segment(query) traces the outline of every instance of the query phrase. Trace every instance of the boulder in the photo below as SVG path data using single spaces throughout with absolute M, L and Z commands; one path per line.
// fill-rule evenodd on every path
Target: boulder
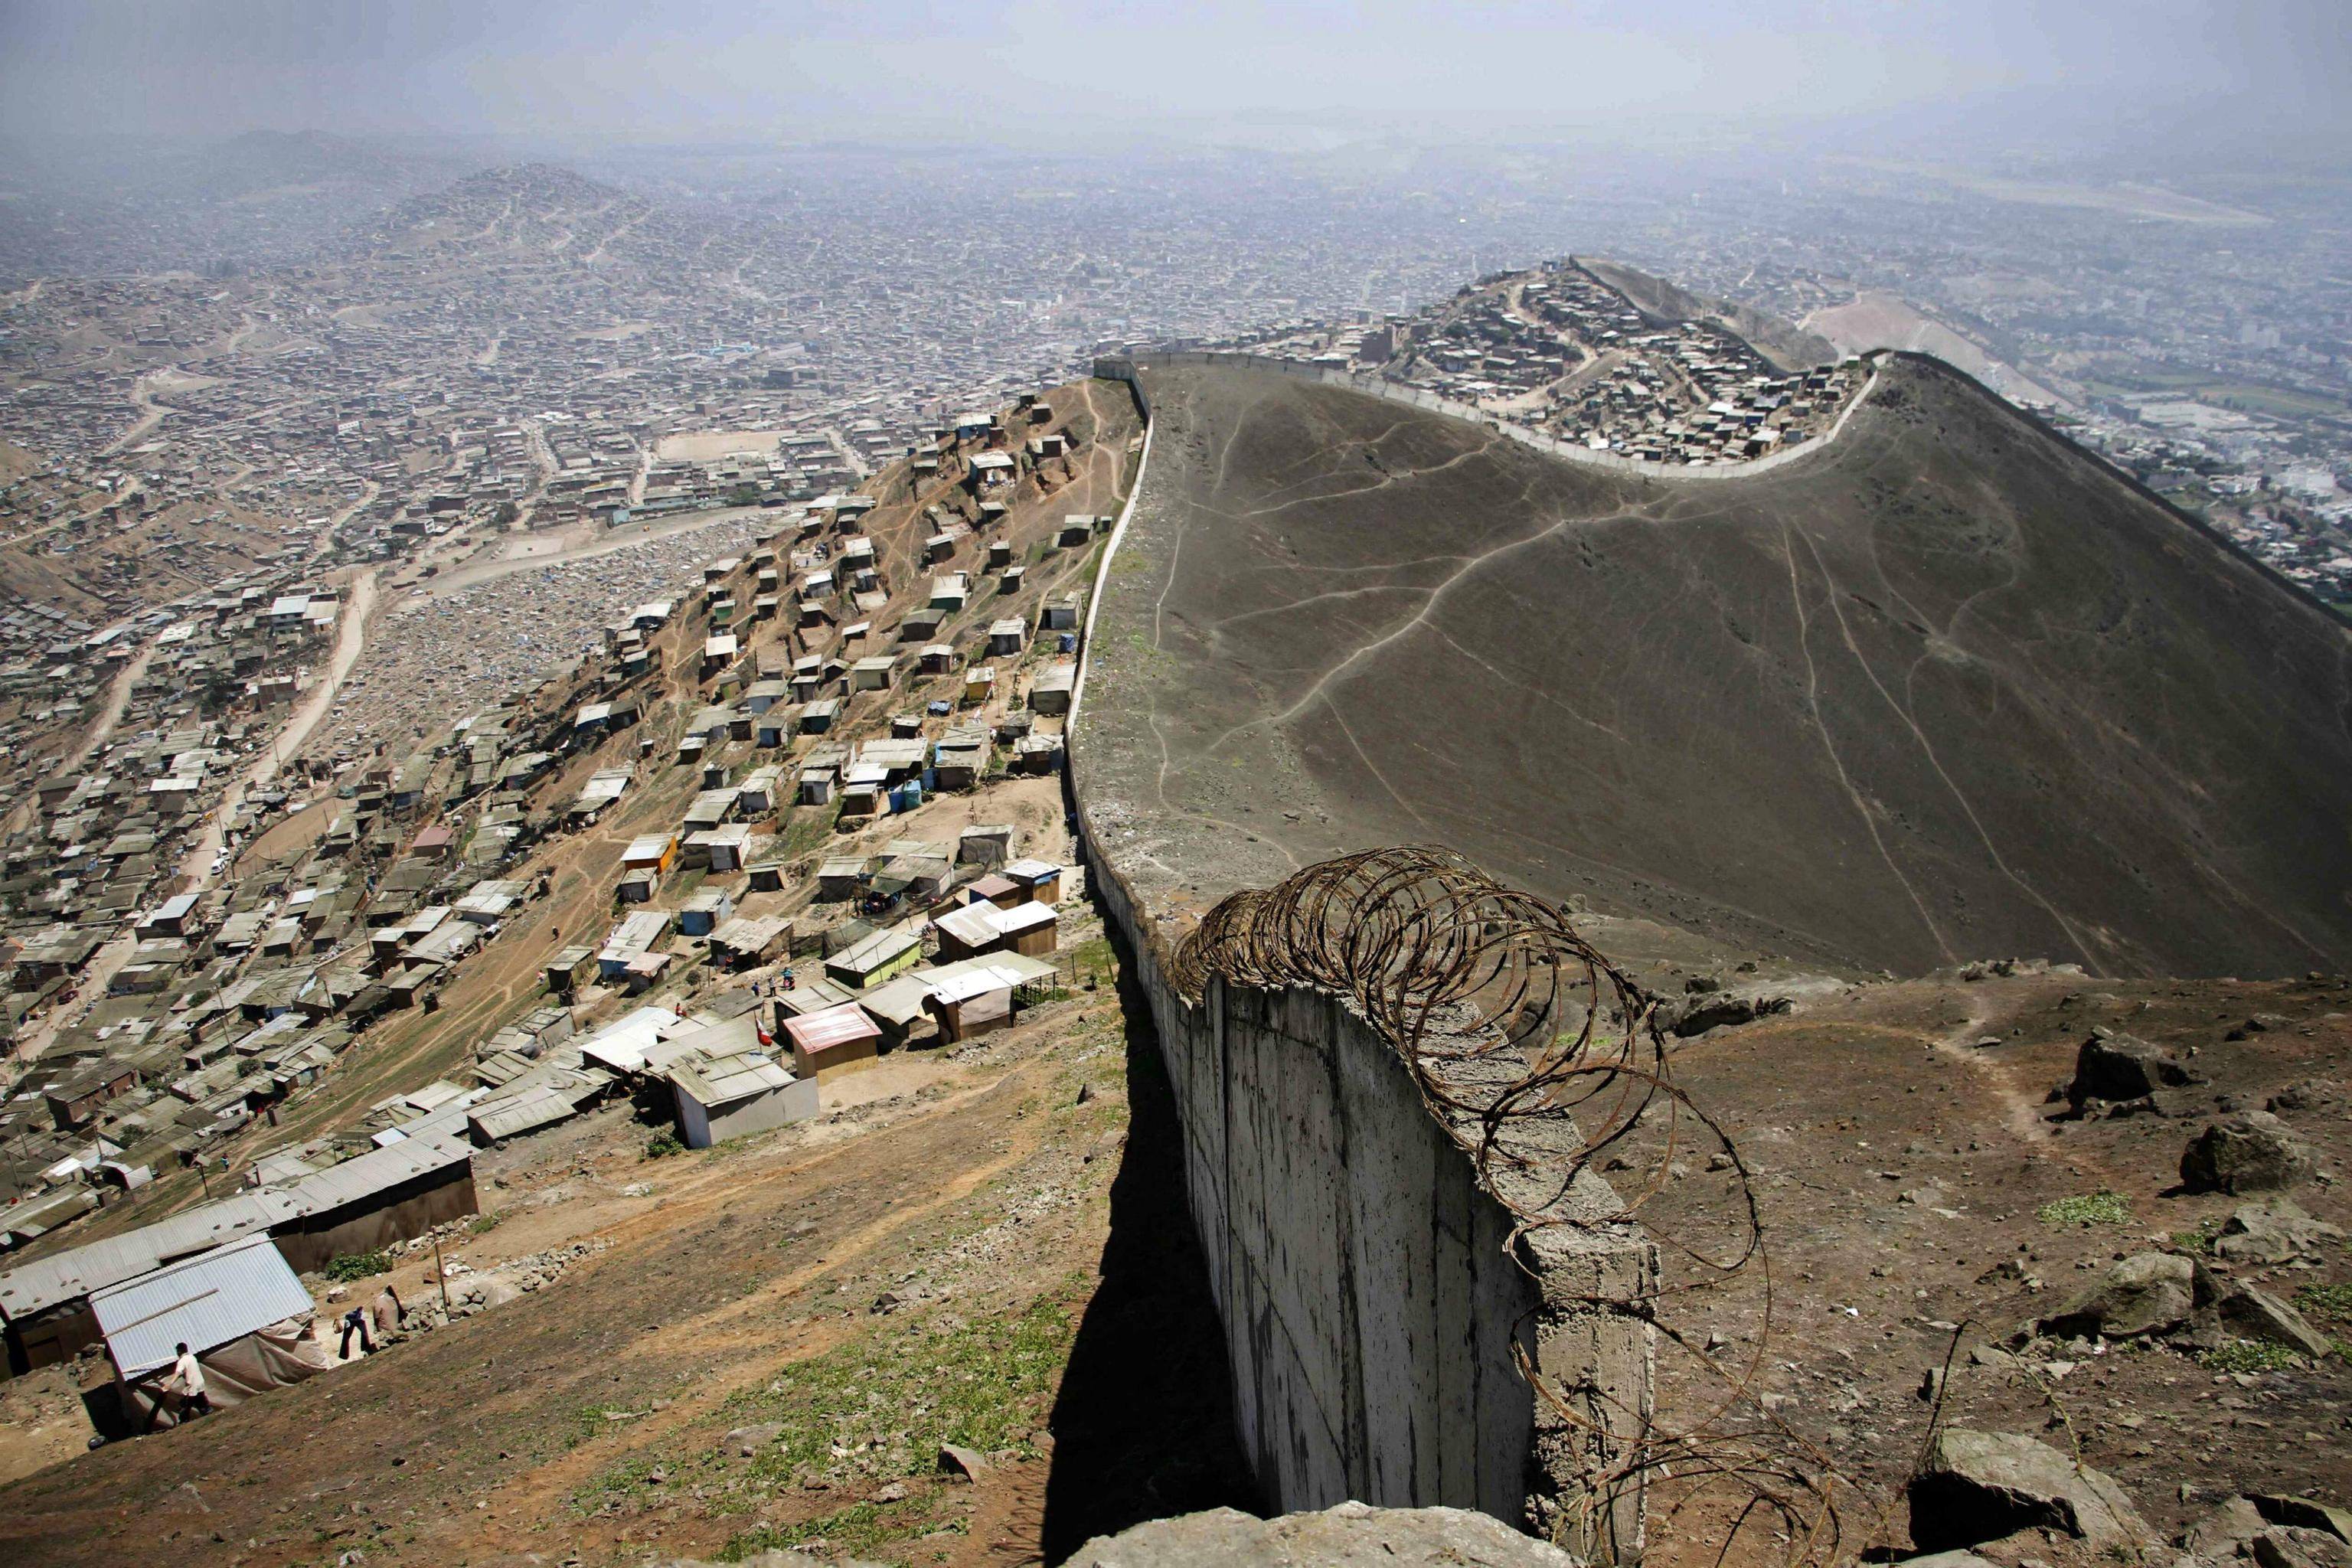
M 1067 1560 L 1067 1568 L 1271 1568 L 1289 1564 L 1328 1564 L 1339 1568 L 1434 1568 L 1476 1563 L 1483 1568 L 1579 1568 L 1580 1560 L 1546 1542 L 1520 1533 L 1486 1514 L 1453 1508 L 1381 1509 L 1347 1501 L 1320 1512 L 1296 1513 L 1263 1521 L 1228 1508 L 1150 1521 L 1117 1534 L 1090 1540 Z
M 976 1481 L 989 1468 L 986 1459 L 975 1451 L 955 1445 L 942 1443 L 937 1457 L 937 1468 L 940 1474 Z
M 2115 1263 L 2100 1279 L 2061 1307 L 2055 1313 L 2035 1320 L 2037 1332 L 2059 1338 L 2128 1339 L 2166 1332 L 2188 1323 L 2197 1301 L 2196 1266 L 2190 1258 L 2174 1254 L 2144 1251 Z
M 1793 1004 L 1787 996 L 1753 997 L 1720 994 L 1693 1001 L 1672 1024 L 1672 1032 L 1678 1037 L 1691 1037 L 1717 1027 L 1748 1024 L 1759 1017 L 1789 1012 Z
M 773 1442 L 782 1430 L 782 1424 L 772 1422 L 741 1426 L 729 1431 L 721 1440 L 722 1451 L 730 1455 L 743 1458 L 751 1458 Z
M 2294 1307 L 2266 1291 L 2250 1285 L 2241 1287 L 2221 1300 L 2219 1313 L 2223 1323 L 2242 1337 L 2283 1345 L 2315 1360 L 2326 1356 L 2334 1347 L 2332 1340 L 2314 1328 Z
M 2346 1233 L 2339 1227 L 2314 1218 L 2287 1198 L 2274 1198 L 2237 1207 L 2224 1224 L 2214 1243 L 2215 1255 L 2236 1263 L 2279 1264 L 2343 1241 Z
M 2248 1111 L 2209 1124 L 2187 1144 L 2179 1166 L 2182 1182 L 2189 1191 L 2218 1191 L 2233 1194 L 2284 1190 L 2307 1181 L 2316 1170 L 2315 1156 L 2279 1119 L 2266 1111 Z
M 2095 1548 L 2115 1544 L 2133 1551 L 2154 1538 L 2125 1491 L 2110 1478 L 2034 1439 L 2020 1435 L 1948 1428 L 1937 1433 L 1923 1464 L 1907 1487 L 1913 1541 L 1933 1553 L 1970 1546 L 2035 1527 L 2082 1539 Z
M 2235 1556 L 2240 1544 L 2263 1532 L 2269 1523 L 2251 1500 L 2235 1495 L 2220 1503 L 2186 1531 L 2179 1543 L 2193 1558 L 2216 1560 Z
M 2248 1540 L 2242 1552 L 2258 1568 L 2352 1568 L 2352 1547 L 2336 1536 L 2325 1531 L 2276 1524 Z
M 2352 1510 L 2308 1498 L 2280 1494 L 2254 1494 L 2246 1500 L 2266 1521 L 2274 1524 L 2325 1531 L 2347 1543 L 2352 1543 Z
M 2185 1064 L 2153 1044 L 2127 1035 L 2115 1034 L 2087 1037 L 2079 1048 L 2074 1073 L 2065 1090 L 2067 1101 L 2078 1110 L 2090 1101 L 2121 1102 L 2148 1099 L 2161 1089 L 2184 1087 L 2194 1080 Z

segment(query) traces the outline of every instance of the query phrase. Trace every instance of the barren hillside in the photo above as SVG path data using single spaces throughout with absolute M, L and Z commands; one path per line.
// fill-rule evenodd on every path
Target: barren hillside
M 1115 563 L 1093 653 L 1094 790 L 1132 816 L 1177 889 L 1206 898 L 1342 848 L 1377 842 L 1440 841 L 1538 890 L 1802 962 L 1916 973 L 1974 956 L 2032 953 L 2110 973 L 2283 974 L 2351 950 L 2352 650 L 2340 626 L 2100 465 L 1938 365 L 1890 360 L 1836 441 L 1763 475 L 1655 479 L 1565 465 L 1475 426 L 1297 380 L 1219 368 L 1146 371 L 1158 426 L 1141 501 Z

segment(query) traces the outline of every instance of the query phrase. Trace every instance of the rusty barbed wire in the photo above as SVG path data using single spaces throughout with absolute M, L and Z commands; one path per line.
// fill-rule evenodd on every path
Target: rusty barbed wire
M 1711 1517 L 1722 1535 L 1718 1563 L 1761 1529 L 1773 1538 L 1767 1555 L 1790 1564 L 1827 1564 L 1839 1557 L 1841 1487 L 1828 1457 L 1769 1408 L 1758 1389 L 1774 1309 L 1769 1265 L 1748 1170 L 1727 1131 L 1674 1084 L 1658 1002 L 1578 933 L 1562 906 L 1498 883 L 1459 854 L 1441 847 L 1397 847 L 1362 851 L 1309 866 L 1272 888 L 1234 892 L 1210 910 L 1165 960 L 1170 983 L 1197 1005 L 1213 979 L 1265 992 L 1303 985 L 1344 997 L 1398 1052 L 1429 1110 L 1474 1159 L 1481 1184 L 1514 1219 L 1506 1253 L 1548 1291 L 1547 1301 L 1638 1323 L 1685 1362 L 1691 1410 L 1676 1420 L 1627 1403 L 1590 1380 L 1564 1388 L 1535 1364 L 1525 1331 L 1513 1335 L 1518 1370 L 1571 1439 L 1551 1447 L 1576 1473 L 1548 1528 L 1554 1538 L 1605 1547 L 1616 1501 L 1654 1480 L 1674 1482 L 1664 1518 Z M 1532 1246 L 1549 1229 L 1636 1227 L 1659 1261 L 1630 1282 L 1603 1268 L 1580 1290 L 1564 1270 L 1542 1276 Z M 1657 1225 L 1643 1214 L 1693 1158 L 1728 1182 L 1730 1196 L 1710 1215 L 1717 1234 L 1691 1237 L 1689 1218 Z M 1759 1305 L 1755 1331 L 1736 1352 L 1699 1300 L 1752 1274 Z

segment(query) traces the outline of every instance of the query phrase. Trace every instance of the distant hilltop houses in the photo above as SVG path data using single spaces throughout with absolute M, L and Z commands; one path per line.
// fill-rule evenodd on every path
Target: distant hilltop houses
M 1354 374 L 1371 374 L 1436 395 L 1551 437 L 1629 459 L 1668 465 L 1734 465 L 1792 448 L 1828 432 L 1866 378 L 1860 361 L 1838 362 L 1825 342 L 1776 360 L 1729 327 L 1648 310 L 1580 262 L 1485 278 L 1455 297 L 1410 316 L 1286 330 L 1217 345 Z

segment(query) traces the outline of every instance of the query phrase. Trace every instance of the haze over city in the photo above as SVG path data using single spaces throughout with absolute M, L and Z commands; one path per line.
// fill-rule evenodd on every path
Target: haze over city
M 0 1544 L 25 1563 L 810 1565 L 1507 1563 L 1532 1568 L 2344 1568 L 2352 1563 L 2352 27 L 2324 0 L 1213 5 L 0 2 Z

